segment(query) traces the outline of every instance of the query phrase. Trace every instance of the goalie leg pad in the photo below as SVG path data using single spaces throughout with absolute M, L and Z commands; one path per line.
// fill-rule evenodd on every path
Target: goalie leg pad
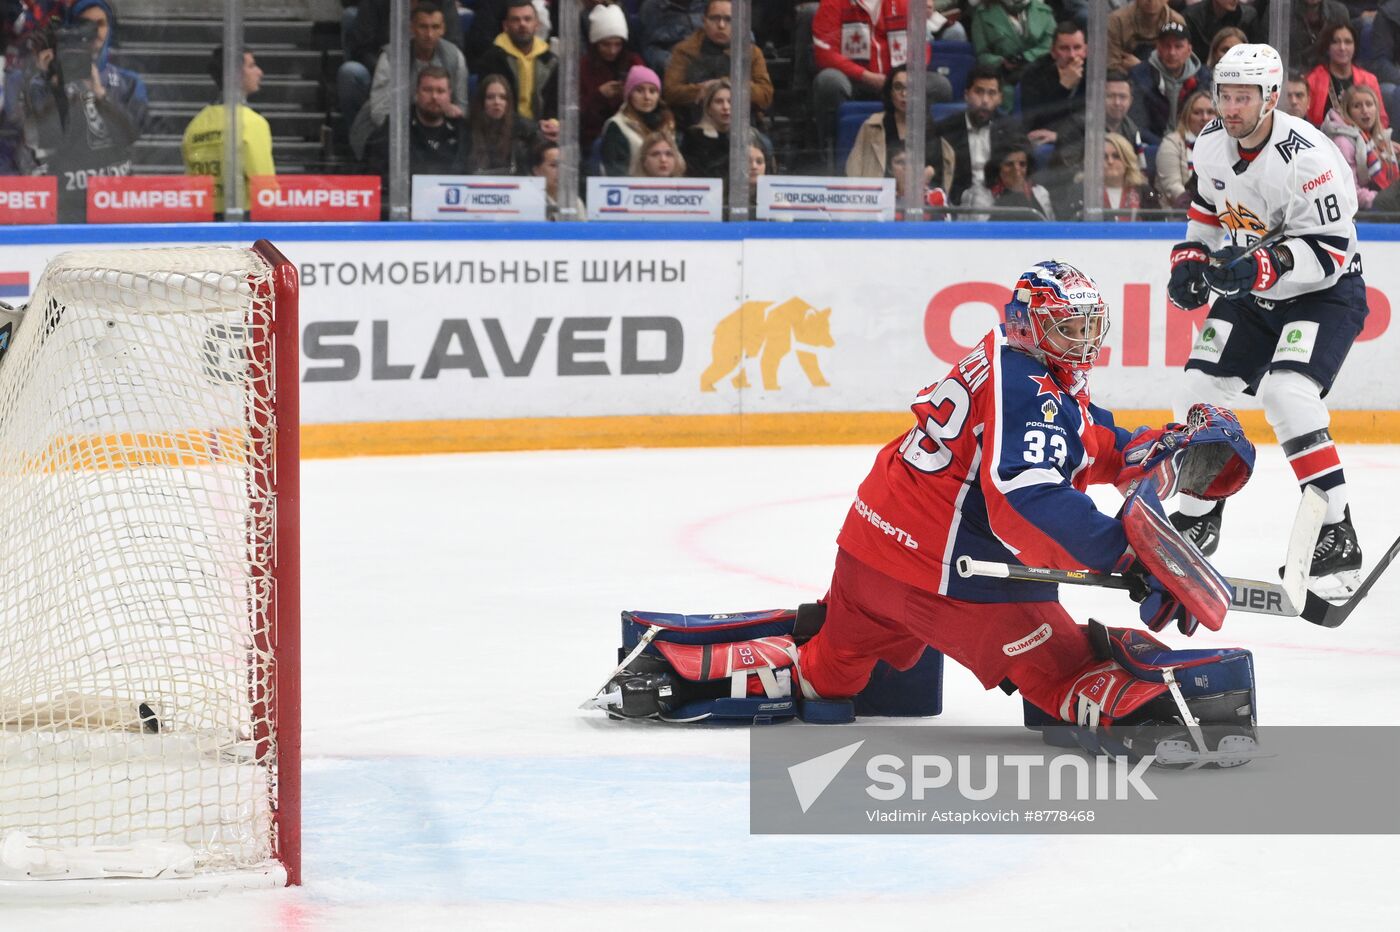
M 643 653 L 610 683 L 607 692 L 615 694 L 610 713 L 617 717 L 653 717 L 672 722 L 724 721 L 758 723 L 783 721 L 796 715 L 809 722 L 832 724 L 850 722 L 856 714 L 901 717 L 922 717 L 940 714 L 943 658 L 940 652 L 927 648 L 912 667 L 902 670 L 880 661 L 865 688 L 852 699 L 826 699 L 813 694 L 802 696 L 797 645 L 817 634 L 825 620 L 825 604 L 815 603 L 788 610 L 692 615 L 635 611 L 622 612 L 621 661 L 653 626 L 659 631 Z
M 1093 753 L 1125 754 L 1134 758 L 1154 753 L 1160 766 L 1200 766 L 1203 762 L 1225 767 L 1245 762 L 1254 746 L 1257 711 L 1252 653 L 1241 648 L 1173 650 L 1149 634 L 1136 629 L 1109 628 L 1091 620 L 1088 635 L 1101 662 L 1078 675 L 1060 710 L 1060 722 L 1026 702 L 1025 725 L 1041 732 L 1047 743 L 1057 746 L 1079 746 Z

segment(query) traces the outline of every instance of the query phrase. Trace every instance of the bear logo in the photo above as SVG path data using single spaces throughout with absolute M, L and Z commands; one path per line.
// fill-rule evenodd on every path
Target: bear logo
M 813 387 L 830 386 L 820 368 L 817 353 L 800 347 L 820 348 L 835 346 L 829 327 L 830 307 L 818 310 L 802 299 L 795 297 L 775 305 L 765 301 L 748 301 L 719 321 L 714 330 L 711 361 L 699 380 L 701 391 L 715 391 L 717 382 L 739 369 L 730 381 L 733 387 L 741 389 L 750 387 L 745 360 L 759 358 L 762 385 L 765 390 L 779 390 L 778 371 L 781 361 L 797 346 L 796 353 L 799 365 Z

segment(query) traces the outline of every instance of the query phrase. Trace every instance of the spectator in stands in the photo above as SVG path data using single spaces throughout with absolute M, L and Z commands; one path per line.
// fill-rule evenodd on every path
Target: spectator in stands
M 496 37 L 493 46 L 479 58 L 480 74 L 503 74 L 512 83 L 518 115 L 537 122 L 539 131 L 545 138 L 556 140 L 558 136 L 556 74 L 559 58 L 535 32 L 539 21 L 532 0 L 508 0 L 502 32 Z
M 605 123 L 602 139 L 602 165 L 605 176 L 624 176 L 628 174 L 644 137 L 652 133 L 663 132 L 675 135 L 675 121 L 669 109 L 660 98 L 660 80 L 653 70 L 644 66 L 634 66 L 629 72 L 624 87 L 624 102 L 616 114 Z
M 985 0 L 972 12 L 971 37 L 978 63 L 997 68 L 1002 80 L 1004 107 L 1009 110 L 1015 92 L 1015 88 L 1028 65 L 1049 53 L 1056 25 L 1054 14 L 1042 0 Z
M 1031 142 L 1035 144 L 1054 143 L 1062 126 L 1072 117 L 1085 111 L 1085 85 L 1084 76 L 1087 47 L 1083 30 L 1077 23 L 1067 20 L 1056 26 L 1049 54 L 1032 63 L 1025 71 L 1021 84 L 1021 112 Z
M 531 160 L 531 175 L 545 178 L 546 208 L 546 219 L 552 221 L 559 219 L 559 146 L 557 142 L 549 140 L 543 140 L 534 147 Z M 578 219 L 586 219 L 586 208 L 583 198 L 577 198 Z
M 861 126 L 845 166 L 845 174 L 849 177 L 887 177 L 889 149 L 896 144 L 906 146 L 907 127 L 908 81 L 907 66 L 899 65 L 887 76 L 882 111 L 872 114 Z M 946 188 L 953 175 L 956 160 L 952 146 L 940 138 L 931 124 L 926 124 L 925 155 L 927 182 L 930 187 Z
M 686 130 L 681 141 L 681 151 L 687 166 L 687 174 L 693 177 L 711 177 L 728 179 L 729 145 L 732 111 L 731 86 L 727 77 L 708 83 L 700 101 L 702 115 L 698 123 Z
M 964 42 L 968 41 L 968 32 L 962 21 L 966 14 L 963 8 L 965 0 L 932 0 L 929 10 L 929 25 L 930 37 L 939 41 L 955 41 Z
M 1380 193 L 1395 185 L 1400 174 L 1390 129 L 1381 125 L 1379 115 L 1382 109 L 1378 93 L 1369 86 L 1357 84 L 1347 90 L 1342 97 L 1343 110 L 1329 109 L 1320 128 L 1333 141 L 1352 170 L 1360 209 L 1370 210 Z
M 501 175 L 524 174 L 531 164 L 531 153 L 541 138 L 533 121 L 520 115 L 513 105 L 514 91 L 507 77 L 499 74 L 489 74 L 480 80 L 474 94 L 468 126 L 468 146 L 467 171 L 472 174 Z
M 56 176 L 58 183 L 58 222 L 79 224 L 85 219 L 87 178 L 97 175 L 127 175 L 132 172 L 131 149 L 141 130 L 116 94 L 110 93 L 100 74 L 88 42 L 81 36 L 71 36 L 77 41 L 56 47 L 54 43 L 63 42 L 62 27 L 54 28 L 51 21 L 48 27 L 31 31 L 24 44 L 34 53 L 9 78 L 5 136 L 9 149 L 8 156 L 18 171 Z
M 822 156 L 830 164 L 835 154 L 832 150 L 837 112 L 841 104 L 851 99 L 876 100 L 882 94 L 886 76 L 892 68 L 904 62 L 906 50 L 905 31 L 907 0 L 893 0 L 868 7 L 852 0 L 821 0 L 811 26 L 815 64 L 818 70 L 812 85 L 812 109 Z M 945 76 L 920 68 L 926 76 L 926 98 L 930 103 L 948 101 L 952 94 L 951 85 Z M 926 43 L 918 43 L 920 49 L 926 49 Z
M 686 172 L 686 163 L 676 146 L 674 138 L 669 132 L 653 132 L 644 137 L 635 155 L 628 174 L 633 177 L 666 178 L 674 178 L 683 177 Z
M 647 65 L 658 73 L 666 73 L 673 47 L 702 27 L 707 0 L 646 0 L 642 5 L 640 15 L 642 31 L 642 55 Z
M 1167 7 L 1167 0 L 1135 0 L 1130 4 L 1110 14 L 1107 25 L 1108 67 L 1110 71 L 1129 71 L 1145 60 L 1153 51 L 1155 42 L 1163 27 L 1169 22 L 1184 25 L 1183 16 Z
M 224 185 L 224 145 L 225 109 L 222 102 L 224 69 L 224 48 L 220 46 L 214 49 L 208 64 L 208 72 L 219 91 L 219 100 L 198 112 L 183 133 L 182 150 L 186 173 L 192 175 L 209 175 L 213 177 L 216 213 L 223 213 L 225 204 Z M 268 121 L 245 104 L 240 104 L 237 113 L 238 124 L 239 160 L 245 180 L 275 174 L 271 133 Z M 259 90 L 263 75 L 252 52 L 244 51 L 243 58 L 241 97 L 245 100 Z
M 1322 63 L 1324 59 L 1317 56 L 1322 33 L 1334 26 L 1351 22 L 1351 14 L 1341 0 L 1292 0 L 1292 15 L 1289 36 L 1289 67 L 1305 72 Z
M 982 208 L 987 207 L 1016 208 L 1033 213 L 1021 213 L 999 218 L 1015 220 L 1038 219 L 1051 220 L 1055 218 L 1050 196 L 1044 187 L 1032 182 L 1033 165 L 1029 146 L 1023 142 L 1017 142 L 992 152 L 984 169 L 983 185 L 969 188 L 963 195 L 961 206 Z M 986 219 L 989 215 L 971 216 L 967 219 Z
M 1257 42 L 1267 41 L 1268 35 L 1267 23 L 1260 21 L 1253 6 L 1240 0 L 1201 0 L 1195 4 L 1186 6 L 1182 13 L 1188 29 L 1193 52 L 1199 60 L 1213 62 L 1214 45 L 1221 30 L 1227 28 L 1237 28 L 1247 37 L 1240 41 Z
M 1396 92 L 1400 84 L 1400 0 L 1383 0 L 1378 8 L 1372 24 L 1369 43 L 1370 57 L 1363 64 L 1375 74 L 1381 86 L 1385 108 L 1389 112 L 1394 112 L 1400 103 L 1400 97 Z
M 1156 207 L 1155 197 L 1148 187 L 1131 142 L 1119 134 L 1109 133 L 1105 135 L 1103 173 L 1105 189 L 1102 205 L 1106 210 L 1115 212 L 1111 219 L 1124 220 L 1136 220 L 1136 210 Z
M 360 0 L 347 11 L 343 36 L 344 60 L 337 70 L 336 82 L 337 96 L 345 139 L 360 109 L 370 96 L 373 75 L 383 52 L 390 39 L 390 16 L 391 0 Z M 456 12 L 455 0 L 422 0 L 416 6 L 425 4 L 442 10 L 444 17 L 444 39 L 455 46 L 460 46 L 462 39 L 460 24 Z M 465 102 L 464 89 L 459 102 Z
M 451 119 L 447 114 L 451 99 L 451 77 L 445 69 L 431 64 L 418 73 L 409 125 L 409 170 L 412 175 L 461 174 L 467 171 L 468 137 L 466 120 L 460 116 Z M 388 170 L 389 122 L 385 121 L 372 134 L 366 146 L 366 161 L 373 172 L 386 176 Z
M 1047 170 L 1042 173 L 1045 185 L 1051 194 L 1056 214 L 1061 219 L 1082 219 L 1082 189 L 1085 135 L 1085 119 L 1081 114 L 1069 122 L 1059 136 Z M 1140 131 L 1130 115 L 1133 105 L 1132 85 L 1125 73 L 1109 72 L 1105 80 L 1105 132 L 1121 135 L 1131 143 L 1136 156 L 1139 172 L 1147 170 L 1146 147 Z
M 68 9 L 67 26 L 87 29 L 93 31 L 92 50 L 99 80 L 108 95 L 127 110 L 139 134 L 149 129 L 149 105 L 146 85 L 134 71 L 119 67 L 110 62 L 110 50 L 114 39 L 116 26 L 115 16 L 108 0 L 75 0 Z
M 601 134 L 604 123 L 617 111 L 623 100 L 623 89 L 628 70 L 643 63 L 641 57 L 627 46 L 629 31 L 626 17 L 620 6 L 600 3 L 588 14 L 588 48 L 581 57 L 579 92 L 580 131 L 579 146 L 585 152 Z
M 1192 51 L 1185 26 L 1174 21 L 1162 27 L 1155 48 L 1147 60 L 1134 67 L 1130 73 L 1135 101 L 1134 121 L 1149 144 L 1156 144 L 1175 125 L 1178 111 L 1185 98 L 1198 88 L 1211 88 L 1210 73 Z
M 451 75 L 452 99 L 444 115 L 455 121 L 463 116 L 467 105 L 468 75 L 466 62 L 460 50 L 444 40 L 444 17 L 442 11 L 430 3 L 419 3 L 413 10 L 410 27 L 410 80 L 415 83 L 418 72 L 432 64 L 443 68 Z M 366 142 L 377 127 L 390 116 L 392 70 L 389 55 L 381 54 L 375 69 L 372 88 L 367 103 L 360 109 L 350 130 L 350 145 L 357 158 L 363 158 Z
M 1205 60 L 1205 65 L 1208 70 L 1213 72 L 1215 66 L 1225 52 L 1237 45 L 1251 41 L 1244 31 L 1235 27 L 1223 27 L 1215 36 L 1209 45 L 1208 56 Z
M 748 178 L 750 189 L 750 205 L 754 203 L 759 178 L 776 172 L 771 144 L 761 133 L 750 127 L 748 138 Z
M 674 46 L 664 76 L 664 99 L 682 125 L 687 125 L 699 117 L 696 105 L 707 88 L 720 79 L 727 79 L 730 73 L 730 58 L 732 7 L 730 0 L 708 0 L 704 16 L 702 28 Z M 772 104 L 774 90 L 762 51 L 752 43 L 747 43 L 751 69 L 749 91 L 752 109 L 757 112 L 766 111 Z
M 985 163 L 992 153 L 1008 147 L 1024 136 L 1019 122 L 998 112 L 1002 99 L 1000 69 L 979 63 L 970 72 L 965 92 L 966 111 L 944 119 L 935 125 L 935 133 L 952 147 L 955 157 L 951 186 L 948 192 L 951 203 L 961 203 L 963 194 L 969 187 L 983 185 Z
M 1183 103 L 1175 129 L 1164 137 L 1157 154 L 1156 163 L 1156 190 L 1162 205 L 1185 209 L 1195 186 L 1193 155 L 1194 142 L 1205 125 L 1216 116 L 1211 94 L 1204 90 L 1196 90 Z
M 1364 85 L 1373 89 L 1378 100 L 1382 99 L 1379 83 L 1375 75 L 1353 63 L 1356 47 L 1356 34 L 1352 26 L 1348 23 L 1332 26 L 1322 32 L 1316 53 L 1321 62 L 1307 76 L 1310 95 L 1309 121 L 1320 127 L 1327 111 L 1333 109 L 1343 112 L 1342 97 L 1352 85 Z M 1388 115 L 1382 105 L 1379 116 L 1383 126 L 1389 126 Z
M 1285 112 L 1301 119 L 1306 119 L 1310 104 L 1310 93 L 1307 81 L 1299 72 L 1290 72 L 1285 82 L 1284 93 L 1278 107 Z

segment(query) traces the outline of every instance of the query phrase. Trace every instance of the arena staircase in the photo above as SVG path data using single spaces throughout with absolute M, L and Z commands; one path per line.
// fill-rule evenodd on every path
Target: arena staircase
M 261 90 L 248 103 L 269 121 L 274 139 L 274 157 L 279 174 L 345 171 L 329 153 L 326 130 L 329 87 L 342 56 L 339 46 L 339 24 L 258 13 L 258 18 L 246 20 L 244 41 L 265 73 Z M 140 74 L 148 87 L 153 124 L 133 152 L 134 171 L 139 174 L 183 173 L 180 141 L 185 127 L 199 110 L 215 100 L 218 91 L 206 71 L 211 51 L 221 41 L 222 21 L 219 16 L 142 17 L 127 15 L 118 20 L 120 46 L 112 51 L 115 62 Z

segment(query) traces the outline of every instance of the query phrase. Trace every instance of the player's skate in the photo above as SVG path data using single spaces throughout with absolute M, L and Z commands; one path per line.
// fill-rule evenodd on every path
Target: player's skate
M 1214 553 L 1219 544 L 1224 504 L 1224 499 L 1217 502 L 1212 510 L 1203 515 L 1193 516 L 1178 512 L 1169 516 L 1170 523 L 1186 538 L 1200 550 L 1203 555 L 1208 557 Z
M 1324 526 L 1321 530 L 1314 552 L 1309 577 L 1309 588 L 1324 599 L 1332 600 L 1349 598 L 1357 589 L 1360 583 L 1363 555 L 1347 507 L 1342 521 Z

